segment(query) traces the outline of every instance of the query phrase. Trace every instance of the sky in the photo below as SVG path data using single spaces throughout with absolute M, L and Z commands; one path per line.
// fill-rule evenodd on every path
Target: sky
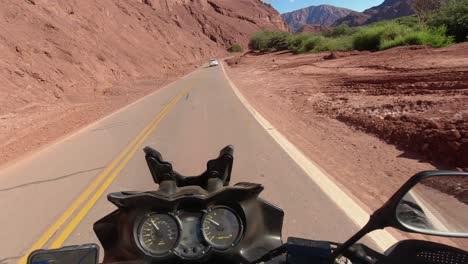
M 262 0 L 265 2 L 269 3 L 276 9 L 281 13 L 284 13 L 296 10 L 302 8 L 314 5 L 315 6 L 323 4 L 327 4 L 332 5 L 339 7 L 343 7 L 351 9 L 357 11 L 362 11 L 368 8 L 381 4 L 384 0 Z

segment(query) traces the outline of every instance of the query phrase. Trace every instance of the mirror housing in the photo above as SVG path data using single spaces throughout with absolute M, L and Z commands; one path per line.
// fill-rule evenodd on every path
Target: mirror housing
M 418 173 L 412 177 L 381 207 L 373 213 L 365 226 L 348 240 L 335 249 L 332 255 L 332 259 L 334 259 L 341 255 L 349 248 L 367 234 L 373 231 L 387 227 L 392 227 L 407 232 L 433 235 L 459 237 L 468 237 L 468 233 L 456 234 L 452 234 L 441 232 L 429 232 L 428 230 L 420 228 L 413 228 L 407 224 L 403 224 L 397 217 L 397 207 L 406 195 L 419 183 L 423 180 L 432 177 L 457 176 L 468 177 L 468 172 L 448 171 L 441 171 L 426 171 Z
M 468 237 L 468 215 L 461 212 L 468 212 L 468 177 L 464 173 L 454 173 L 432 174 L 423 178 L 401 198 L 396 207 L 394 213 L 394 222 L 392 226 L 400 230 L 416 233 L 438 236 L 463 238 Z
M 397 210 L 400 204 L 413 188 L 424 180 L 435 177 L 448 177 L 459 176 L 468 178 L 468 172 L 446 171 L 424 171 L 426 172 L 421 172 L 415 175 L 411 178 L 379 209 L 374 213 L 374 217 L 371 216 L 371 220 L 380 228 L 377 229 L 382 229 L 386 227 L 393 227 L 402 231 L 413 233 L 417 233 L 440 236 L 451 237 L 468 237 L 468 233 L 437 232 L 434 232 L 427 229 L 411 227 L 410 225 L 406 224 L 398 218 Z M 420 203 L 416 204 L 420 206 Z

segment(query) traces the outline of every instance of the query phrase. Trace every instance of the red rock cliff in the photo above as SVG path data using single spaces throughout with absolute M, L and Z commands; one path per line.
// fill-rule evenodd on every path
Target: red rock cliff
M 271 6 L 257 0 L 68 0 L 0 0 L 0 83 L 0 117 L 33 104 L 47 105 L 70 101 L 70 94 L 101 96 L 106 95 L 99 92 L 100 87 L 108 86 L 129 79 L 149 77 L 159 77 L 176 73 L 201 60 L 224 54 L 225 48 L 234 43 L 246 44 L 251 34 L 261 29 L 272 29 L 287 30 L 281 17 Z

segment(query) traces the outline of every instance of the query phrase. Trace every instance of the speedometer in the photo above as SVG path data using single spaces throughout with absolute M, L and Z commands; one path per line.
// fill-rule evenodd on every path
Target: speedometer
M 141 246 L 145 251 L 151 254 L 160 256 L 166 254 L 175 247 L 179 237 L 179 226 L 175 218 L 169 215 L 165 214 L 150 214 L 144 217 L 140 223 L 138 231 L 138 239 Z
M 232 210 L 226 207 L 216 207 L 209 210 L 204 216 L 202 225 L 203 235 L 206 241 L 214 248 L 220 250 L 225 250 L 231 247 L 235 246 L 236 242 L 238 242 L 242 232 L 242 227 L 240 219 Z

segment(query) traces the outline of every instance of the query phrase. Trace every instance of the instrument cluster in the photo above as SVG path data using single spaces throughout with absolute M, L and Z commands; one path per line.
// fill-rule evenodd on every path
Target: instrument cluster
M 148 255 L 155 257 L 163 257 L 174 254 L 184 259 L 198 259 L 202 257 L 212 250 L 219 251 L 224 251 L 236 246 L 240 240 L 243 233 L 243 224 L 241 219 L 234 209 L 224 206 L 216 206 L 209 209 L 195 212 L 187 211 L 179 211 L 175 213 L 170 213 L 148 212 L 137 222 L 137 227 L 135 237 L 138 246 Z

